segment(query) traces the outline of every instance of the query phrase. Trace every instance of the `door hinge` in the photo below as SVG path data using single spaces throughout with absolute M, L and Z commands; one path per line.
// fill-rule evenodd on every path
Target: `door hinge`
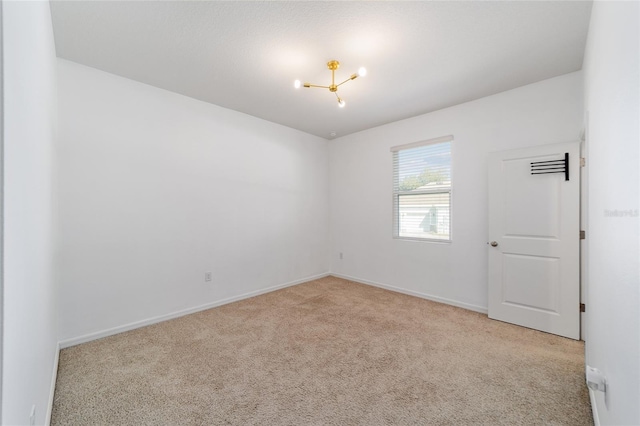
M 582 230 L 580 230 L 580 239 L 583 240 L 586 238 L 586 231 Z
M 583 157 L 581 157 L 580 160 L 580 165 L 581 167 L 585 167 L 586 165 L 586 159 Z
M 584 312 L 586 311 L 586 307 L 584 303 L 580 303 L 580 312 Z

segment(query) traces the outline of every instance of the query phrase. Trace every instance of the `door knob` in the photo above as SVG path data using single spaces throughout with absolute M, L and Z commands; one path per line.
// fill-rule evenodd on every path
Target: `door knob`
M 499 244 L 495 241 L 493 241 L 489 244 L 493 247 L 497 247 L 498 245 Z

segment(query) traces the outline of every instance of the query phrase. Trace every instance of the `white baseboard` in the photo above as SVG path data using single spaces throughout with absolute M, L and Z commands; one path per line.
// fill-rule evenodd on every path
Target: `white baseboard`
M 57 379 L 57 375 L 59 360 L 60 349 L 62 349 L 59 342 L 56 347 L 56 350 L 53 365 L 52 380 L 51 378 L 50 392 L 48 404 L 45 421 L 45 425 L 49 426 L 51 422 L 52 412 L 54 399 L 55 389 Z
M 592 389 L 588 389 L 592 411 L 593 418 L 595 426 L 600 426 L 600 423 L 598 414 L 596 401 L 595 397 L 595 393 Z
M 480 306 L 432 295 L 405 289 L 386 284 L 376 282 L 340 274 L 332 273 L 330 275 L 348 280 L 365 284 L 385 289 L 392 291 L 417 297 L 462 308 L 480 313 L 487 314 L 488 312 L 487 307 Z
M 209 303 L 159 316 L 143 320 L 80 336 L 60 341 L 59 345 L 62 349 L 124 332 L 187 315 L 238 301 L 306 282 L 325 277 L 331 274 L 327 272 L 312 276 L 254 291 Z

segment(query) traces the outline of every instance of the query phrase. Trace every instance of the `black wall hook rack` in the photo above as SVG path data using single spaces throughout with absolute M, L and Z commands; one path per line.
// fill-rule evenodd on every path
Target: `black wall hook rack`
M 569 153 L 565 153 L 564 159 L 559 160 L 555 160 L 536 162 L 531 162 L 531 174 L 534 175 L 542 174 L 561 173 L 565 173 L 565 181 L 569 181 Z

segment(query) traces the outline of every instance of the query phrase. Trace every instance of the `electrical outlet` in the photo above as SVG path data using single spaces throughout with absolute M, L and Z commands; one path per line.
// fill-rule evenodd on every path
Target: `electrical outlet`
M 212 272 L 208 271 L 210 272 L 205 272 L 205 281 L 208 282 L 212 281 Z
M 343 254 L 341 251 L 339 254 L 339 259 L 342 260 L 343 258 Z
M 35 426 L 36 414 L 36 405 L 34 404 L 31 409 L 29 422 L 30 426 Z

